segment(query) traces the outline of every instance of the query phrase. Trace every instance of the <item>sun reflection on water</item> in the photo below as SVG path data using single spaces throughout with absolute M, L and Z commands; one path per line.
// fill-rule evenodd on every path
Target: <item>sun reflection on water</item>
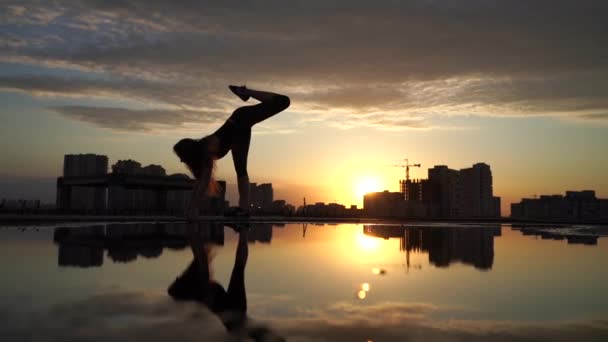
M 369 252 L 373 252 L 377 251 L 380 245 L 381 241 L 381 240 L 377 238 L 364 235 L 361 231 L 357 235 L 357 240 L 359 248 L 363 251 Z
M 366 298 L 367 293 L 363 290 L 359 290 L 361 291 L 358 291 L 357 295 L 358 299 L 362 300 Z

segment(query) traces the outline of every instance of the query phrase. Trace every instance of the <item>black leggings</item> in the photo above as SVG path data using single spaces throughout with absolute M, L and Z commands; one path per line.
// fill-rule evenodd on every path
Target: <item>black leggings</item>
M 245 106 L 237 108 L 229 118 L 224 126 L 230 125 L 225 132 L 225 136 L 220 136 L 221 145 L 231 142 L 230 147 L 237 177 L 243 177 L 248 176 L 247 167 L 247 160 L 251 137 L 251 128 L 256 124 L 284 110 L 289 106 L 290 102 L 289 97 L 282 95 L 276 95 L 273 99 L 251 106 Z

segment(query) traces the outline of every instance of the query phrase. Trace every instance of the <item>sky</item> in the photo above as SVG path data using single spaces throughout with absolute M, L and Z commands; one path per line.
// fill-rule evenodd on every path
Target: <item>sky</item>
M 608 30 L 606 1 L 525 0 L 281 1 L 180 1 L 130 0 L 36 1 L 0 1 L 0 165 L 0 197 L 40 198 L 53 202 L 55 178 L 60 176 L 64 153 L 95 153 L 108 155 L 111 164 L 121 159 L 134 159 L 144 164 L 162 164 L 170 174 L 187 171 L 170 149 L 182 137 L 200 138 L 213 132 L 242 102 L 228 91 L 227 85 L 235 84 L 287 94 L 291 99 L 290 109 L 256 126 L 248 159 L 251 182 L 273 182 L 276 197 L 294 203 L 323 201 L 362 205 L 361 184 L 372 184 L 371 189 L 396 191 L 404 169 L 392 166 L 405 160 L 423 165 L 410 171 L 414 178 L 426 178 L 428 168 L 442 164 L 458 170 L 483 161 L 492 167 L 495 195 L 502 197 L 502 213 L 508 215 L 510 203 L 539 194 L 558 194 L 568 190 L 594 189 L 600 197 L 608 197 Z M 217 178 L 229 181 L 229 198 L 234 202 L 236 178 L 230 155 L 218 162 Z

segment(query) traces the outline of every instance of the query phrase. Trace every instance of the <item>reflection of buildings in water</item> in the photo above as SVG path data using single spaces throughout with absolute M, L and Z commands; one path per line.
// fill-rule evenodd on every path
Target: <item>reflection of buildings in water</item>
M 517 225 L 513 224 L 512 228 L 519 231 L 526 236 L 538 236 L 544 240 L 567 240 L 568 245 L 569 244 L 597 245 L 598 237 L 600 236 L 587 233 L 568 233 L 568 227 L 557 227 L 541 226 Z
M 138 224 L 112 224 L 73 228 L 56 228 L 54 232 L 54 241 L 59 245 L 58 260 L 58 266 L 93 267 L 103 266 L 103 250 L 107 250 L 108 256 L 113 262 L 126 263 L 134 261 L 139 257 L 154 258 L 161 256 L 165 248 L 176 250 L 180 250 L 188 247 L 188 223 L 140 223 Z M 248 223 L 249 227 L 248 242 L 253 243 L 257 242 L 266 243 L 271 243 L 273 227 L 283 228 L 285 224 L 255 223 Z M 224 224 L 220 222 L 211 222 L 199 227 L 196 231 L 203 241 L 218 245 L 224 245 Z
M 400 250 L 407 252 L 409 257 L 409 251 L 422 252 L 428 252 L 430 263 L 439 267 L 445 267 L 456 261 L 471 265 L 479 269 L 490 269 L 493 263 L 494 249 L 494 237 L 501 234 L 500 226 L 482 227 L 418 227 L 370 225 L 364 225 L 364 234 L 386 239 L 395 238 L 400 238 Z
M 253 242 L 270 243 L 272 239 L 272 225 L 268 223 L 251 223 L 249 227 L 248 242 L 252 243 Z
M 403 238 L 405 235 L 406 227 L 402 225 L 398 226 L 399 225 L 364 225 L 364 234 L 370 236 L 377 237 L 385 239 L 396 238 Z
M 163 251 L 163 247 L 159 246 L 142 246 L 139 250 L 139 255 L 149 259 L 157 258 L 161 256 Z
M 437 266 L 443 267 L 449 266 L 452 261 L 459 261 L 463 263 L 472 265 L 477 268 L 482 269 L 490 269 L 493 263 L 494 249 L 494 237 L 500 235 L 500 227 L 484 228 L 479 227 L 461 228 L 439 227 L 424 228 L 418 227 L 409 228 L 406 243 L 406 249 L 411 249 L 424 251 L 428 251 L 429 255 L 429 261 Z
M 58 257 L 58 266 L 92 267 L 101 266 L 103 263 L 103 248 L 94 246 L 86 246 L 59 244 Z
M 267 244 L 271 244 L 273 233 L 273 228 L 284 228 L 286 224 L 282 223 L 274 223 L 254 222 L 250 223 L 246 223 L 249 230 L 248 235 L 247 233 L 249 243 L 253 243 L 258 242 Z
M 58 266 L 92 267 L 101 266 L 103 263 L 103 255 L 104 249 L 101 243 L 97 242 L 97 238 L 103 236 L 105 228 L 103 225 L 98 225 L 80 228 L 56 228 L 54 232 L 54 241 L 59 245 L 58 254 Z M 89 244 L 69 243 L 62 243 L 59 241 L 78 241 L 81 240 L 90 240 Z
M 567 235 L 566 237 L 568 244 L 576 244 L 593 245 L 597 245 L 598 236 L 575 235 Z
M 179 250 L 188 246 L 188 226 L 184 223 L 141 223 L 137 224 L 112 224 L 73 228 L 56 228 L 54 232 L 54 241 L 59 245 L 58 260 L 58 266 L 95 267 L 103 266 L 103 251 L 108 250 L 108 255 L 112 261 L 125 263 L 136 260 L 139 255 L 145 258 L 155 258 L 161 256 L 164 248 Z M 202 239 L 212 244 L 224 245 L 224 226 L 220 223 L 210 223 L 196 230 Z
M 138 255 L 137 250 L 128 246 L 124 246 L 118 245 L 120 246 L 112 246 L 108 247 L 108 255 L 112 261 L 122 263 L 127 263 L 136 260 Z
M 274 224 L 268 223 L 250 223 L 249 226 L 248 240 L 250 243 L 255 242 L 268 243 L 268 244 L 272 242 L 273 227 L 282 228 L 286 225 L 279 223 L 280 224 L 272 223 Z

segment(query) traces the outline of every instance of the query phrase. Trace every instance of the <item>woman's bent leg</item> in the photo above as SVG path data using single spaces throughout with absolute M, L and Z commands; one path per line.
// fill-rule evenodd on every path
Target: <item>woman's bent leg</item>
M 246 209 L 250 209 L 250 188 L 249 179 L 247 171 L 247 159 L 251 136 L 251 127 L 256 124 L 286 109 L 290 104 L 290 100 L 287 96 L 273 93 L 247 89 L 248 95 L 260 101 L 258 105 L 240 107 L 235 110 L 231 117 L 238 129 L 238 137 L 235 137 L 235 142 L 232 148 L 233 161 L 237 175 L 238 188 L 239 192 L 239 207 Z
M 290 100 L 287 96 L 271 93 L 261 92 L 266 95 L 261 103 L 251 106 L 244 106 L 236 109 L 233 114 L 233 118 L 240 124 L 250 127 L 288 108 L 290 104 Z

